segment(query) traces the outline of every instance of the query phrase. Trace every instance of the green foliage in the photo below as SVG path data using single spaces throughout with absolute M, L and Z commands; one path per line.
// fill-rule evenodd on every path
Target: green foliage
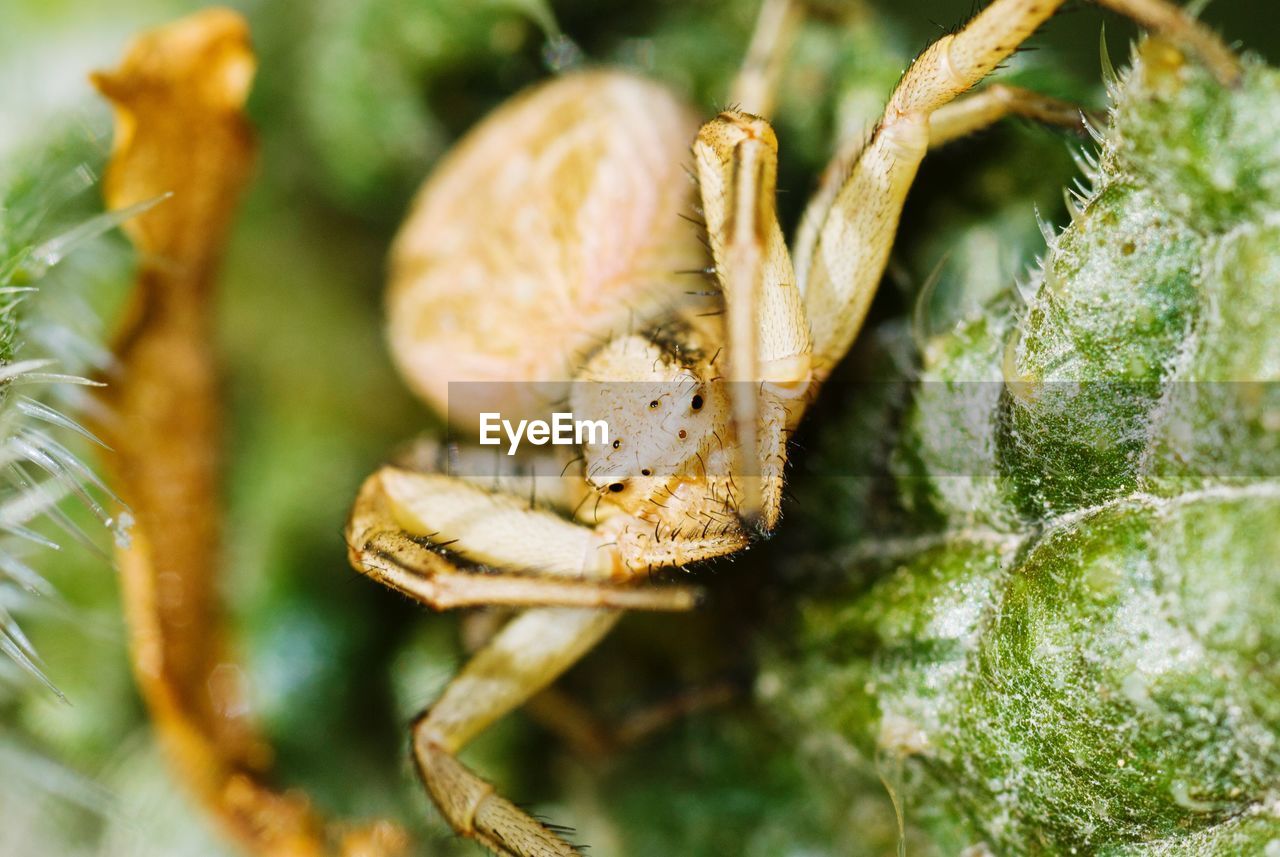
M 1275 432 L 1280 362 L 1273 332 L 1280 317 L 1277 240 L 1280 72 L 1249 58 L 1242 87 L 1228 91 L 1159 42 L 1149 41 L 1113 91 L 1114 105 L 1093 183 L 1068 229 L 1054 238 L 1025 305 L 1004 295 L 928 343 L 889 463 L 899 539 L 877 538 L 857 516 L 843 527 L 848 550 L 829 557 L 767 659 L 766 700 L 788 728 L 850 749 L 844 777 L 853 780 L 876 768 L 904 802 L 907 819 L 930 833 L 941 854 L 983 842 L 997 853 L 1256 854 L 1280 846 L 1280 639 L 1280 484 L 1276 480 Z
M 65 293 L 67 274 L 87 284 L 119 278 L 126 269 L 126 257 L 101 236 L 119 222 L 121 216 L 96 213 L 85 192 L 93 184 L 95 153 L 89 141 L 79 134 L 55 138 L 43 151 L 15 159 L 22 167 L 0 174 L 0 652 L 54 691 L 39 664 L 35 649 L 9 611 L 30 609 L 33 596 L 54 596 L 54 589 L 28 559 L 33 549 L 56 549 L 60 540 L 85 537 L 57 506 L 63 497 L 73 494 L 107 526 L 115 523 L 97 498 L 110 494 L 91 468 L 64 444 L 69 437 L 89 437 L 66 413 L 75 413 L 84 402 L 76 388 L 87 383 L 76 374 L 104 368 L 96 315 L 85 305 L 83 292 Z M 55 525 L 56 540 L 37 532 L 42 522 Z M 95 267 L 90 274 L 83 266 L 91 259 Z M 77 260 L 65 262 L 73 251 Z

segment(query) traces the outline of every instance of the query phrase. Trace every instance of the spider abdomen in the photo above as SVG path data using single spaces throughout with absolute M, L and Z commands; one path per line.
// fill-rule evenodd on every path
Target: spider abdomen
M 597 71 L 567 75 L 535 87 L 500 107 L 464 137 L 423 186 L 393 248 L 388 303 L 391 351 L 411 387 L 460 427 L 473 426 L 473 411 L 494 410 L 519 418 L 545 408 L 548 389 L 572 377 L 585 352 L 605 338 L 624 333 L 682 299 L 688 287 L 675 272 L 707 265 L 696 229 L 679 216 L 689 208 L 694 185 L 684 175 L 690 144 L 699 126 L 697 115 L 662 85 L 627 73 Z M 448 400 L 450 382 L 496 382 L 468 387 L 465 402 Z

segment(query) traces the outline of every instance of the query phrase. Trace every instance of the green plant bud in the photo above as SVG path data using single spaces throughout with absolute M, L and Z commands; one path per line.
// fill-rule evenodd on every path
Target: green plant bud
M 907 415 L 904 431 L 909 440 L 897 446 L 892 464 L 906 505 L 919 516 L 931 508 L 945 518 L 1011 530 L 1021 524 L 1006 479 L 997 477 L 1000 453 L 997 431 L 1002 393 L 1001 358 L 1016 321 L 1010 299 L 1007 295 L 991 312 L 962 320 L 949 336 L 933 338 L 926 347 L 914 404 Z M 942 433 L 934 431 L 931 424 L 936 420 L 949 429 Z
M 1135 487 L 1148 422 L 1161 397 L 1161 384 L 1198 311 L 1196 276 L 1203 243 L 1193 231 L 1165 214 L 1151 194 L 1122 184 L 1105 186 L 1057 242 L 1046 264 L 1040 289 L 1009 348 L 997 443 L 1001 465 L 1015 487 L 1017 506 L 1032 519 L 1098 502 Z
M 847 538 L 824 558 L 784 631 L 767 649 L 760 696 L 786 727 L 814 747 L 846 747 L 836 780 L 853 784 L 877 772 L 910 826 L 924 829 L 941 854 L 980 844 L 999 854 L 1191 855 L 1280 852 L 1280 485 L 1277 463 L 1280 291 L 1279 175 L 1280 73 L 1246 57 L 1243 85 L 1227 90 L 1169 45 L 1149 39 L 1118 85 L 1094 183 L 1068 228 L 1053 240 L 1026 306 L 1008 293 L 923 345 L 921 367 L 888 462 L 900 518 L 877 537 L 861 518 L 836 526 Z

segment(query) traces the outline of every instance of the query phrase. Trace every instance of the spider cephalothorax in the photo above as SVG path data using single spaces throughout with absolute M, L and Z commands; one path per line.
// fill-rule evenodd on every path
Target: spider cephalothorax
M 724 439 L 732 436 L 726 390 L 711 365 L 703 361 L 683 362 L 678 355 L 641 336 L 628 336 L 611 341 L 592 357 L 571 389 L 570 404 L 573 414 L 608 424 L 608 437 L 582 447 L 585 478 L 590 486 L 609 495 L 615 504 L 633 513 L 642 511 L 675 482 L 705 479 L 729 474 Z

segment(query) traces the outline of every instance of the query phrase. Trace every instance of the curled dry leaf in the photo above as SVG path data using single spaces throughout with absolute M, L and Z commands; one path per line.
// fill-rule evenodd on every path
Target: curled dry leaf
M 115 346 L 119 371 L 107 388 L 99 430 L 116 452 L 111 458 L 119 492 L 131 508 L 136 522 L 118 553 L 137 681 L 174 767 L 224 828 L 252 854 L 307 857 L 335 851 L 372 857 L 397 850 L 400 833 L 387 823 L 341 836 L 326 830 L 300 794 L 274 791 L 263 778 L 271 753 L 246 720 L 237 666 L 227 657 L 216 583 L 220 559 L 219 429 L 221 409 L 211 331 L 216 271 L 229 226 L 254 162 L 255 143 L 243 110 L 256 65 L 245 20 L 230 10 L 212 8 L 143 34 L 134 41 L 119 69 L 94 75 L 93 82 L 114 107 L 115 141 L 103 187 L 107 206 L 115 210 L 156 198 L 168 198 L 124 226 L 141 258 L 132 309 Z

